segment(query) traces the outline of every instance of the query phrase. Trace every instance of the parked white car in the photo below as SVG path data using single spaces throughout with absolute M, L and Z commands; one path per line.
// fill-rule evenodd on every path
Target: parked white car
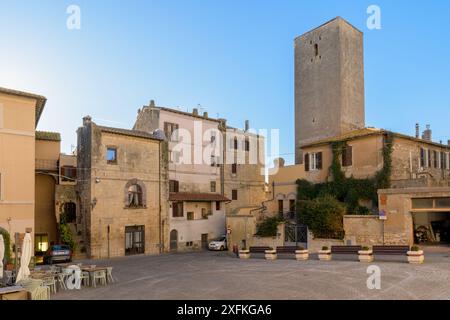
M 209 250 L 222 251 L 227 249 L 227 238 L 226 236 L 222 236 L 216 240 L 211 241 L 208 246 Z

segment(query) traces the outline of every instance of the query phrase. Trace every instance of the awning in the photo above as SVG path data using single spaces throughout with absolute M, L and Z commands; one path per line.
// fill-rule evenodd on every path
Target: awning
M 197 202 L 226 202 L 231 200 L 221 194 L 207 193 L 170 193 L 169 200 L 170 201 L 176 201 Z

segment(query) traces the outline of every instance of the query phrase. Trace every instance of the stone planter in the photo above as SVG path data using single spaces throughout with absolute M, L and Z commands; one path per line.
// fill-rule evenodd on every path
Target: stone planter
M 250 250 L 239 250 L 239 258 L 242 259 L 249 259 L 250 257 Z
M 331 250 L 319 250 L 318 253 L 319 260 L 324 261 L 330 261 L 331 259 Z
M 276 250 L 265 250 L 265 259 L 268 260 L 276 260 L 277 258 L 277 254 Z
M 309 258 L 309 251 L 307 250 L 296 250 L 295 252 L 295 256 L 296 260 L 301 261 L 308 260 Z
M 361 250 L 359 251 L 358 252 L 358 257 L 360 262 L 365 262 L 369 263 L 373 261 L 373 251 L 371 250 Z
M 418 251 L 408 251 L 407 254 L 408 262 L 412 264 L 420 264 L 424 262 L 424 255 L 422 250 Z

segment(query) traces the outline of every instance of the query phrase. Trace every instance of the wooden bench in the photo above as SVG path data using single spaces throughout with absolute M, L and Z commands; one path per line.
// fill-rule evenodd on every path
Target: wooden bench
M 295 251 L 300 250 L 300 248 L 295 246 L 280 246 L 276 247 L 277 254 L 295 254 Z
M 362 250 L 362 246 L 358 245 L 353 245 L 355 246 L 331 246 L 331 254 L 357 254 L 359 253 L 357 252 Z
M 376 255 L 407 255 L 407 253 L 410 249 L 410 247 L 406 245 L 376 245 L 378 246 L 373 246 L 373 254 Z
M 261 246 L 253 246 L 255 247 L 250 247 L 249 249 L 250 253 L 260 253 L 264 254 L 266 250 L 270 250 L 272 249 L 271 247 Z

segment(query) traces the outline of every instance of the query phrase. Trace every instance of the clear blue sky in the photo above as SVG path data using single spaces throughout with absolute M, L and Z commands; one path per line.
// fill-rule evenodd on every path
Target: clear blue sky
M 100 1 L 96 0 L 42 1 L 0 0 L 0 86 L 44 94 L 49 100 L 37 129 L 62 132 L 62 150 L 67 153 L 76 142 L 76 130 L 85 115 L 89 114 L 100 124 L 129 128 L 133 125 L 137 110 L 152 98 L 161 106 L 192 108 L 200 104 L 213 116 L 225 117 L 232 126 L 243 127 L 244 120 L 249 119 L 253 128 L 280 128 L 281 152 L 291 164 L 294 150 L 293 38 L 339 15 L 364 32 L 365 44 L 366 124 L 413 135 L 415 123 L 431 124 L 435 140 L 450 140 L 450 30 L 449 25 L 450 1 L 300 1 L 215 1 L 211 0 L 147 1 Z M 69 31 L 66 27 L 66 7 L 75 3 L 81 7 L 81 30 Z M 367 7 L 372 4 L 380 5 L 382 13 L 382 30 L 367 30 Z

